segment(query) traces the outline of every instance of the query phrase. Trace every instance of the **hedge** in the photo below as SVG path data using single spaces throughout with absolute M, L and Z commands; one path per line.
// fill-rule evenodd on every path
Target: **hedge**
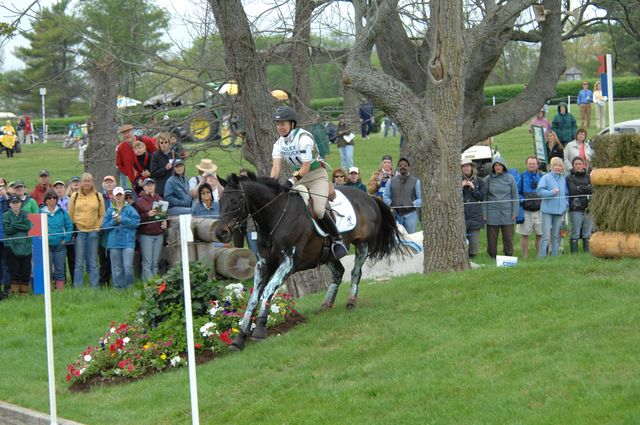
M 518 95 L 524 89 L 524 84 L 513 84 L 507 85 L 485 87 L 486 104 L 492 104 L 492 97 L 496 96 L 496 103 L 504 102 Z M 617 77 L 614 81 L 616 98 L 633 98 L 640 97 L 640 77 Z M 344 102 L 342 97 L 313 99 L 310 103 L 313 110 L 322 110 L 336 118 L 342 113 Z M 47 124 L 50 134 L 62 134 L 68 132 L 68 127 L 72 122 L 83 123 L 89 118 L 84 115 L 64 118 L 52 118 L 47 120 Z M 145 123 L 151 115 L 164 115 L 165 111 L 161 110 L 152 110 L 141 106 L 134 108 L 128 109 L 126 114 L 119 114 L 120 120 L 124 117 L 135 117 L 132 119 L 124 119 L 124 121 Z M 564 82 L 558 83 L 556 97 L 551 100 L 555 103 L 566 99 L 568 95 L 576 96 L 581 89 L 583 80 Z M 185 118 L 193 112 L 192 108 L 175 108 L 165 112 L 173 119 Z M 41 119 L 33 119 L 33 124 L 36 129 L 41 128 Z M 596 79 L 588 79 L 591 88 Z M 376 126 L 382 117 L 376 116 Z

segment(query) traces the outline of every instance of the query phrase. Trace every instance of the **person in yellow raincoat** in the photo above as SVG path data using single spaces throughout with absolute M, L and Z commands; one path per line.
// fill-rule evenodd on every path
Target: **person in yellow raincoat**
M 16 131 L 12 125 L 10 121 L 6 121 L 5 125 L 1 128 L 2 132 L 2 136 L 0 136 L 0 142 L 6 151 L 7 157 L 13 157 L 13 154 L 16 142 Z

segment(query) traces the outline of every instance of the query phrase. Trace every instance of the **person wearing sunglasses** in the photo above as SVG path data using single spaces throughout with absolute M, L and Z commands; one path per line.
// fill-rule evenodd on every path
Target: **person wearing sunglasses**
M 156 186 L 156 191 L 160 196 L 164 196 L 164 189 L 166 182 L 173 174 L 173 161 L 177 158 L 170 145 L 170 133 L 166 132 L 162 132 L 157 136 L 158 150 L 152 154 L 151 158 L 150 167 L 151 177 L 154 181 Z
M 49 256 L 51 280 L 55 282 L 55 286 L 56 290 L 60 291 L 64 289 L 66 282 L 66 270 L 65 263 L 67 250 L 66 245 L 71 242 L 73 235 L 73 225 L 67 211 L 58 205 L 58 196 L 54 189 L 49 189 L 44 196 L 44 204 L 41 208 L 40 212 L 47 215 L 49 234 L 48 240 L 49 246 Z
M 332 181 L 334 185 L 334 186 L 338 187 L 339 186 L 345 185 L 346 181 L 346 176 L 344 171 L 342 168 L 338 168 L 333 171 L 332 176 Z

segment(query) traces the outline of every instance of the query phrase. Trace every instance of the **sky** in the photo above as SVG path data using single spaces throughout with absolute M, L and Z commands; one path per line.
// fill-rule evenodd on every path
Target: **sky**
M 155 0 L 156 4 L 168 11 L 170 17 L 171 39 L 166 40 L 172 43 L 179 44 L 189 44 L 192 39 L 187 22 L 191 19 L 196 20 L 201 15 L 206 6 L 206 0 Z M 12 39 L 0 41 L 4 56 L 4 63 L 0 66 L 0 71 L 5 71 L 24 68 L 24 63 L 15 57 L 12 52 L 16 47 L 28 45 L 26 39 L 17 34 Z M 0 0 L 0 21 L 9 23 L 16 19 L 16 10 L 27 8 L 35 0 L 12 0 L 5 5 L 4 0 Z M 271 2 L 263 0 L 244 0 L 248 16 L 256 16 L 266 9 Z M 36 11 L 40 7 L 49 7 L 57 2 L 55 0 L 39 0 L 34 7 Z M 30 18 L 23 18 L 20 23 L 19 28 L 26 31 L 30 29 Z

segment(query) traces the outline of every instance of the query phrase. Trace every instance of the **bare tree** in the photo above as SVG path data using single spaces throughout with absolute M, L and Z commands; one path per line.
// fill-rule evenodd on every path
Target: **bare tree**
M 356 40 L 343 75 L 343 83 L 361 92 L 392 117 L 406 139 L 408 153 L 412 159 L 413 171 L 421 179 L 424 201 L 422 220 L 425 237 L 424 271 L 454 271 L 467 269 L 469 264 L 464 243 L 463 209 L 460 185 L 460 153 L 462 149 L 488 137 L 508 130 L 524 122 L 549 98 L 555 94 L 556 84 L 564 69 L 560 0 L 544 0 L 545 20 L 529 30 L 541 39 L 541 54 L 534 77 L 520 95 L 508 102 L 492 107 L 484 106 L 484 84 L 505 46 L 514 34 L 514 27 L 520 14 L 536 2 L 521 0 L 476 2 L 483 6 L 470 14 L 466 11 L 462 0 L 432 0 L 421 18 L 425 23 L 423 35 L 419 38 L 411 36 L 403 20 L 410 11 L 399 9 L 397 0 L 382 0 L 372 1 L 354 0 L 356 20 Z M 374 46 L 380 55 L 383 71 L 375 69 L 370 60 Z M 468 16 L 477 17 L 474 23 Z

